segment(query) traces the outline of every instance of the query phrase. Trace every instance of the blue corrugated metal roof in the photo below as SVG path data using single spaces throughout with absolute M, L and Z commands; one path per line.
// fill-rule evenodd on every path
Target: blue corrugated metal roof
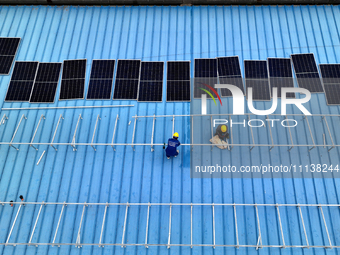
M 288 57 L 293 53 L 314 52 L 317 63 L 340 63 L 340 15 L 338 6 L 256 6 L 157 7 L 42 7 L 38 6 L 16 7 L 2 6 L 0 12 L 0 37 L 22 37 L 16 60 L 51 62 L 61 62 L 65 59 L 88 59 L 87 66 L 90 71 L 91 59 L 141 59 L 146 61 L 189 60 L 200 58 L 239 55 L 241 62 L 245 59 L 265 59 L 269 57 Z M 128 146 L 117 146 L 115 153 L 109 146 L 98 146 L 96 153 L 91 147 L 79 146 L 77 152 L 73 152 L 71 146 L 58 146 L 57 153 L 52 147 L 40 145 L 38 153 L 25 144 L 17 151 L 7 145 L 1 145 L 0 162 L 0 201 L 17 201 L 21 193 L 26 201 L 75 202 L 138 202 L 273 203 L 339 203 L 340 181 L 336 179 L 190 179 L 190 148 L 184 147 L 176 160 L 167 161 L 162 147 L 156 147 L 153 153 L 149 147 L 136 146 L 134 151 Z M 56 139 L 60 142 L 71 142 L 78 116 L 82 113 L 77 140 L 87 142 L 91 139 L 96 118 L 100 113 L 97 142 L 110 142 L 116 116 L 120 116 L 116 143 L 130 143 L 134 125 L 127 125 L 133 115 L 190 114 L 190 103 L 165 103 L 165 98 L 163 103 L 144 103 L 117 101 L 57 101 L 54 106 L 83 106 L 121 104 L 132 103 L 135 107 L 90 109 L 7 111 L 9 118 L 5 125 L 0 126 L 1 141 L 9 142 L 22 114 L 27 115 L 14 140 L 29 143 L 41 114 L 46 115 L 34 141 L 50 142 L 60 113 L 64 116 Z M 278 165 L 282 163 L 302 165 L 316 161 L 339 165 L 339 152 L 337 147 L 329 152 L 323 148 L 317 148 L 308 153 L 308 148 L 295 148 L 289 153 L 286 148 L 276 148 L 270 153 L 267 148 L 242 148 L 236 147 L 223 159 L 235 165 L 270 163 Z M 32 242 L 48 243 L 52 241 L 62 206 L 46 206 L 41 216 Z M 74 243 L 77 237 L 82 208 L 69 206 L 65 212 L 57 237 L 57 243 Z M 167 243 L 169 211 L 158 207 L 151 209 L 149 243 Z M 22 209 L 11 237 L 11 242 L 27 242 L 40 207 L 27 206 Z M 87 210 L 83 224 L 82 243 L 98 243 L 104 209 L 90 206 Z M 125 207 L 113 207 L 108 210 L 104 239 L 104 243 L 121 243 Z M 190 211 L 180 210 L 174 207 L 170 242 L 190 244 Z M 126 243 L 143 243 L 145 237 L 146 211 L 130 208 L 126 236 Z M 55 254 L 80 253 L 79 249 L 69 246 L 55 247 L 45 246 L 33 247 L 0 245 L 0 254 Z M 238 227 L 240 244 L 257 243 L 254 211 L 244 209 L 238 211 Z M 274 208 L 266 211 L 260 209 L 263 243 L 280 243 L 280 234 Z M 297 244 L 303 242 L 303 229 L 293 227 L 300 224 L 297 213 L 282 209 L 283 228 L 287 244 Z M 146 253 L 156 254 L 168 252 L 166 247 L 109 247 L 101 248 L 84 246 L 81 251 L 85 254 L 110 253 Z M 216 243 L 235 244 L 236 240 L 233 219 L 233 208 L 223 210 L 223 223 L 216 226 Z M 315 244 L 327 244 L 326 234 L 318 211 L 310 210 L 305 221 L 308 235 Z M 194 243 L 212 243 L 211 216 L 204 217 L 205 210 L 195 213 Z M 233 248 L 187 247 L 181 248 L 171 247 L 170 253 L 222 254 L 227 252 L 232 254 L 241 252 L 258 253 L 254 248 L 239 250 Z M 18 206 L 0 206 L 0 243 L 5 243 Z M 325 215 L 333 245 L 340 245 L 339 211 L 326 210 Z M 339 114 L 339 107 L 328 107 L 323 94 L 314 94 L 309 107 L 312 113 Z M 152 118 L 138 120 L 135 143 L 148 143 L 151 138 Z M 155 143 L 162 143 L 171 133 L 171 119 L 157 119 L 155 127 Z M 10 77 L 3 75 L 0 79 L 0 97 L 1 107 L 35 107 L 27 103 L 3 103 Z M 188 119 L 180 119 L 176 120 L 176 131 L 182 135 L 181 143 L 190 143 L 190 125 Z M 324 124 L 316 120 L 311 123 L 316 142 L 323 143 Z M 262 249 L 260 253 L 324 253 L 324 250 L 297 250 Z M 307 128 L 301 125 L 294 133 L 294 140 L 307 143 Z M 338 119 L 331 121 L 330 126 L 334 141 L 339 145 Z M 287 143 L 278 131 L 274 129 L 273 133 L 276 143 Z M 250 143 L 249 136 L 236 135 L 241 142 Z M 36 164 L 43 150 L 47 152 L 38 167 Z M 268 137 L 256 133 L 257 138 L 269 141 Z M 267 107 L 269 103 L 256 103 L 259 108 Z M 224 99 L 232 110 L 231 100 Z M 89 79 L 89 70 L 86 77 L 86 87 Z M 326 253 L 337 253 L 336 248 Z

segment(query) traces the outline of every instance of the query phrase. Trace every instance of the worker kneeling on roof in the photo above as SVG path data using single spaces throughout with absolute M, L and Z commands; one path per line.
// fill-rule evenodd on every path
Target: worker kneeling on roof
M 215 137 L 217 134 L 218 136 L 221 140 L 223 140 L 229 139 L 229 133 L 227 131 L 228 129 L 226 125 L 222 124 L 218 126 L 215 133 Z
M 173 134 L 173 138 L 168 139 L 168 145 L 165 151 L 166 153 L 167 158 L 170 159 L 171 155 L 172 156 L 176 157 L 179 153 L 179 149 L 178 151 L 177 148 L 180 144 L 180 142 L 178 140 L 178 136 L 179 136 L 177 132 Z

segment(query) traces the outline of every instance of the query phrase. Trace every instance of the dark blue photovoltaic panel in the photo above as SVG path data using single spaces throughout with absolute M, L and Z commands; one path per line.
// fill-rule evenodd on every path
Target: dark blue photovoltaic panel
M 138 101 L 147 102 L 162 102 L 163 81 L 164 69 L 164 62 L 142 62 L 141 67 L 141 71 L 139 88 Z
M 316 93 L 323 92 L 323 88 L 321 82 L 314 55 L 313 53 L 309 53 L 307 54 L 292 54 L 291 56 L 299 87 L 304 88 L 310 91 L 311 92 Z
M 290 58 L 268 58 L 268 64 L 269 76 L 272 77 L 293 77 L 292 70 L 291 62 Z
M 10 70 L 16 54 L 19 45 L 20 39 L 21 38 L 0 38 L 0 74 L 9 74 Z
M 245 73 L 245 80 L 247 92 L 249 87 L 253 88 L 252 89 L 252 96 L 253 100 L 262 100 L 260 101 L 270 100 L 271 98 L 270 90 L 269 85 L 267 65 L 267 61 L 250 60 L 246 60 L 244 61 Z
M 61 85 L 60 92 L 59 100 L 83 99 L 84 97 L 85 78 L 86 72 L 86 59 L 79 60 L 65 60 L 63 64 L 63 69 Z
M 223 57 L 217 58 L 218 64 L 218 76 L 221 77 L 240 77 L 241 75 L 241 71 L 240 67 L 239 58 L 236 56 L 232 57 Z
M 321 64 L 319 65 L 321 73 L 324 86 L 324 89 L 327 102 L 328 105 L 340 105 L 340 64 Z
M 190 83 L 190 61 L 167 61 L 167 91 L 166 93 L 167 97 L 167 101 L 169 102 L 178 101 L 176 102 L 185 101 L 190 101 L 191 96 Z
M 196 78 L 200 78 L 217 77 L 217 61 L 214 57 L 214 59 L 195 59 L 194 66 L 194 77 Z
M 139 79 L 140 73 L 141 60 L 118 60 L 118 64 L 117 68 L 116 79 Z
M 115 60 L 93 60 L 92 62 L 92 66 L 90 79 L 113 79 L 114 73 L 115 64 Z
M 53 103 L 54 101 L 57 88 L 61 69 L 62 63 L 39 63 L 37 74 L 35 80 L 30 98 L 30 103 Z
M 6 96 L 5 101 L 26 101 L 28 102 L 30 97 L 39 62 L 23 62 L 15 62 L 15 64 L 10 83 L 7 92 Z
M 138 96 L 138 92 L 140 72 L 141 62 L 140 60 L 118 60 L 116 76 L 116 80 L 115 82 L 113 99 L 117 99 L 136 100 Z
M 236 86 L 240 89 L 241 89 L 244 95 L 244 88 L 240 65 L 238 56 L 235 56 L 231 57 L 223 57 L 217 58 L 218 64 L 218 73 L 219 83 L 222 84 L 227 84 Z M 232 96 L 231 91 L 228 89 L 221 88 L 221 96 L 224 97 L 228 97 Z
M 87 95 L 87 100 L 96 99 L 107 100 L 111 99 L 111 93 L 112 89 L 114 72 L 115 64 L 115 60 L 92 60 L 92 66 L 89 84 Z
M 267 62 L 268 61 L 262 60 L 258 60 L 260 61 L 254 60 L 245 60 L 244 62 L 245 74 L 245 78 L 252 79 L 268 79 Z
M 270 83 L 271 91 L 273 91 L 272 88 L 276 87 L 278 92 L 278 98 L 281 98 L 281 88 L 284 87 L 294 87 L 294 83 L 290 58 L 268 58 L 269 81 Z M 288 98 L 295 98 L 295 93 L 287 93 L 286 96 Z
M 170 81 L 190 81 L 190 61 L 168 61 L 167 64 L 167 80 Z

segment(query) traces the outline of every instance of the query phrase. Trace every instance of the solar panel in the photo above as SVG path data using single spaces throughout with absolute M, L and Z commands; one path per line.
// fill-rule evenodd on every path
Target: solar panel
M 28 102 L 30 97 L 36 74 L 38 65 L 39 62 L 32 62 L 16 61 L 14 67 L 10 83 L 6 94 L 5 101 L 24 101 Z
M 139 86 L 138 101 L 158 102 L 162 102 L 163 83 L 164 67 L 164 62 L 161 62 L 142 62 L 141 65 L 140 83 Z
M 61 83 L 60 96 L 59 100 L 83 99 L 84 99 L 84 88 L 85 84 L 86 66 L 86 59 L 81 60 L 64 60 L 63 65 L 62 79 Z
M 304 88 L 310 90 L 308 91 L 316 93 L 323 92 L 323 89 L 318 71 L 315 59 L 313 53 L 310 53 L 306 54 L 292 54 L 291 56 L 293 64 L 297 79 L 298 85 L 300 88 Z
M 249 87 L 253 87 L 252 99 L 255 100 L 260 100 L 264 101 L 266 100 L 270 100 L 271 94 L 270 96 L 270 91 L 268 78 L 267 61 L 263 60 L 246 60 L 244 61 L 245 73 L 245 81 L 247 92 Z
M 209 94 L 203 90 L 202 89 L 206 90 L 210 93 L 216 98 L 217 97 L 215 94 L 209 87 L 215 88 L 215 84 L 217 83 L 217 59 L 213 58 L 215 59 L 195 59 L 194 62 L 194 98 L 201 98 L 202 93 L 203 94 Z
M 37 74 L 35 80 L 30 98 L 30 103 L 53 103 L 54 101 L 57 88 L 60 75 L 60 72 L 62 63 L 39 63 Z
M 113 99 L 130 100 L 136 100 L 138 95 L 138 91 L 139 81 L 140 74 L 141 60 L 118 60 L 114 93 Z
M 92 66 L 89 84 L 87 95 L 87 99 L 99 99 L 103 100 L 107 99 L 111 99 L 111 95 L 113 80 L 115 64 L 115 60 L 92 60 Z
M 190 93 L 190 61 L 168 61 L 167 64 L 167 102 L 178 101 L 190 101 L 191 96 Z
M 234 85 L 241 89 L 244 95 L 244 89 L 239 60 L 238 56 L 234 56 L 232 57 L 225 57 L 217 58 L 219 83 L 222 84 L 229 84 Z M 221 89 L 221 96 L 224 97 L 228 97 L 232 96 L 232 95 L 229 89 Z
M 0 38 L 0 74 L 5 74 L 5 75 L 9 74 L 10 70 L 16 54 L 19 45 L 20 39 L 21 38 Z
M 291 65 L 291 61 L 290 58 L 268 58 L 268 63 L 269 81 L 271 90 L 271 92 L 274 87 L 278 88 L 278 98 L 281 98 L 281 88 L 284 87 L 294 87 L 294 83 Z M 288 98 L 295 98 L 295 93 L 287 93 L 286 96 Z
M 328 105 L 340 105 L 340 64 L 319 64 L 322 77 L 326 99 Z

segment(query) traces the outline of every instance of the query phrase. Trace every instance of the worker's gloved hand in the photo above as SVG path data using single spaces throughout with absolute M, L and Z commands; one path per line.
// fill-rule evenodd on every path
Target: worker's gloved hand
M 229 133 L 227 133 L 226 138 L 227 139 L 229 139 Z

